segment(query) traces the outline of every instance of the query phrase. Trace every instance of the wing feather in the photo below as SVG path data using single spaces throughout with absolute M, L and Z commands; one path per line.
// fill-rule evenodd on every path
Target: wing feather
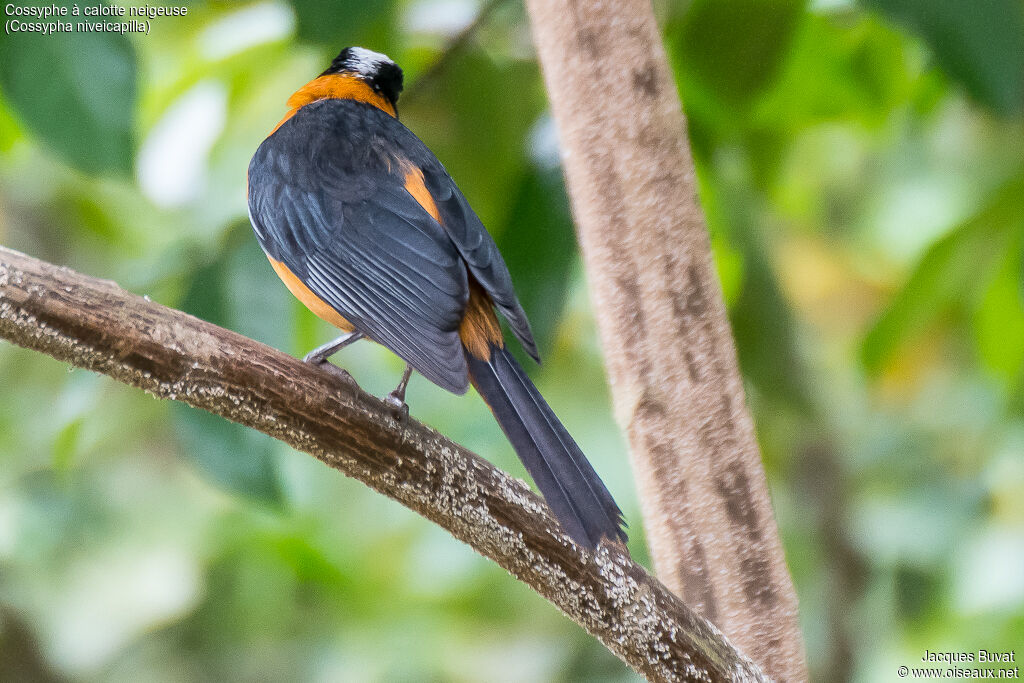
M 451 391 L 463 393 L 469 384 L 457 329 L 468 298 L 468 276 L 462 258 L 443 229 L 403 190 L 400 180 L 388 171 L 388 159 L 355 153 L 367 134 L 365 118 L 349 108 L 318 107 L 320 102 L 303 109 L 262 144 L 250 165 L 249 190 L 250 215 L 262 246 L 273 259 L 281 261 L 318 296 L 369 337 L 392 350 L 430 380 Z
M 283 263 L 316 294 L 367 336 L 395 352 L 431 381 L 458 394 L 468 387 L 467 369 L 458 329 L 468 301 L 470 275 L 484 287 L 526 349 L 536 358 L 536 349 L 526 316 L 514 293 L 509 274 L 494 242 L 442 166 L 424 144 L 394 118 L 362 103 L 336 99 L 318 101 L 303 107 L 260 146 L 249 167 L 249 214 L 258 238 L 268 255 Z M 441 215 L 440 223 L 404 188 L 404 172 L 411 166 L 419 169 Z

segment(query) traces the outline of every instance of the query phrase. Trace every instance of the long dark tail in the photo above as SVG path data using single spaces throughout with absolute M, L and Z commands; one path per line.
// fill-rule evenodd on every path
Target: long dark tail
M 483 361 L 467 351 L 466 355 L 471 380 L 488 405 L 550 507 L 565 529 L 575 541 L 593 550 L 604 536 L 614 540 L 626 541 L 621 511 L 587 459 L 513 356 L 506 349 L 490 344 L 490 360 Z

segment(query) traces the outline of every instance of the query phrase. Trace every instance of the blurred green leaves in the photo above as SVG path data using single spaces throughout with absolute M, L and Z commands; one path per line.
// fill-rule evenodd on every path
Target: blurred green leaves
M 732 109 L 746 107 L 769 86 L 778 73 L 803 14 L 805 0 L 696 0 L 688 9 L 678 28 L 670 34 L 669 48 L 673 53 L 677 68 L 685 72 L 690 88 L 698 88 L 703 96 L 715 99 Z
M 525 142 L 528 133 L 543 110 L 544 98 L 537 67 L 534 63 L 521 60 L 496 61 L 484 53 L 472 52 L 450 62 L 443 76 L 427 83 L 416 100 L 398 104 L 404 120 L 444 164 L 486 226 L 499 237 L 497 227 L 503 225 L 515 191 L 514 187 L 527 163 Z M 501 88 L 491 87 L 492 83 L 501 83 Z
M 1024 231 L 1024 176 L 1010 181 L 996 193 L 978 214 L 939 240 L 926 252 L 903 287 L 891 300 L 888 306 L 865 336 L 861 350 L 862 359 L 870 373 L 877 375 L 898 352 L 906 353 L 910 344 L 946 314 L 958 311 L 973 315 L 979 350 L 984 361 L 994 371 L 1016 375 L 1020 368 L 1024 346 L 1015 343 L 1021 333 L 1022 300 L 1017 287 L 1021 264 L 1019 244 Z
M 884 0 L 844 1 L 697 0 L 659 5 L 689 121 L 703 200 L 790 564 L 797 582 L 815 679 L 881 680 L 895 668 L 874 668 L 928 646 L 1010 648 L 1022 641 L 1021 597 L 974 566 L 1015 573 L 1007 538 L 1020 535 L 1024 436 L 1024 128 L 1019 117 L 1021 20 L 1010 0 Z M 76 680 L 273 680 L 632 680 L 620 662 L 527 590 L 423 520 L 314 461 L 204 413 L 123 389 L 34 353 L 0 346 L 0 610 L 21 614 L 27 641 L 61 677 Z M 245 167 L 255 148 L 283 113 L 284 100 L 348 43 L 391 52 L 415 79 L 482 4 L 434 0 L 244 2 L 192 3 L 187 18 L 156 23 L 153 35 L 122 38 L 109 34 L 0 37 L 0 242 L 103 277 L 289 352 L 301 353 L 330 338 L 327 326 L 302 308 L 273 275 L 245 220 Z M 617 438 L 603 396 L 593 319 L 575 267 L 575 245 L 559 170 L 531 159 L 557 160 L 542 132 L 545 99 L 522 12 L 512 2 L 401 103 L 402 118 L 450 170 L 505 254 L 544 354 L 542 388 L 605 472 L 612 465 L 634 531 L 639 514 Z M 212 81 L 224 93 L 224 125 L 196 164 L 201 192 L 167 206 L 131 176 L 134 130 L 144 148 L 197 83 Z M 106 633 L 139 608 L 115 592 L 83 602 L 59 598 L 86 566 L 118 588 L 133 577 L 117 556 L 148 556 L 169 541 L 196 566 L 200 605 L 140 626 L 124 643 L 103 651 L 89 635 Z M 482 453 L 507 448 L 482 403 L 454 398 L 414 380 L 414 413 Z M 375 394 L 391 389 L 400 364 L 382 349 L 366 343 L 339 358 Z M 85 625 L 74 642 L 92 670 L 69 665 L 53 625 Z M 164 181 L 186 174 L 173 140 L 152 161 Z M 174 597 L 174 572 L 156 575 L 143 593 L 158 601 Z M 953 596 L 979 584 L 987 597 L 964 609 Z M 185 144 L 193 132 L 185 125 L 174 133 Z M 88 582 L 71 593 L 94 595 Z
M 1024 105 L 1024 4 L 1017 0 L 973 0 L 969 2 L 958 0 L 863 0 L 865 5 L 887 14 L 920 36 L 930 47 L 939 66 L 980 102 L 1002 114 L 1019 113 Z
M 137 68 L 135 53 L 131 43 L 123 34 L 102 32 L 73 32 L 53 35 L 22 33 L 4 35 L 0 41 L 0 88 L 22 123 L 43 142 L 79 169 L 92 173 L 128 174 L 133 164 Z M 79 7 L 97 7 L 99 2 L 78 2 Z M 63 20 L 77 21 L 86 17 L 69 17 Z M 70 8 L 70 2 L 57 3 Z
M 198 472 L 214 485 L 230 492 L 278 507 L 283 500 L 278 474 L 277 442 L 269 437 L 201 410 L 177 402 L 172 405 L 176 430 L 182 445 L 182 454 L 197 467 Z
M 61 428 L 54 441 L 53 450 L 53 466 L 56 472 L 67 473 L 72 466 L 79 443 L 84 420 L 81 416 L 70 421 Z
M 550 344 L 562 315 L 571 269 L 577 252 L 575 238 L 561 172 L 559 168 L 539 169 L 531 168 L 523 176 L 507 215 L 507 220 L 500 234 L 499 247 L 513 275 L 515 289 L 526 311 L 543 357 Z M 536 277 L 536 273 L 545 273 L 544 277 Z
M 323 45 L 336 52 L 347 46 L 364 46 L 379 51 L 389 51 L 395 36 L 394 26 L 397 16 L 397 9 L 395 0 L 347 0 L 341 3 L 334 0 L 290 0 L 296 15 L 298 36 L 302 40 Z
M 1015 233 L 1010 236 L 1010 248 L 1006 249 L 986 286 L 974 318 L 974 327 L 980 356 L 985 365 L 994 373 L 1010 382 L 1019 382 L 1024 365 L 1024 296 L 1019 287 L 1023 270 L 1021 245 L 1024 241 L 1024 224 L 1019 224 Z
M 863 16 L 841 17 L 828 14 L 810 14 L 803 18 L 794 37 L 792 46 L 776 84 L 766 95 L 758 111 L 758 118 L 762 123 L 776 125 L 791 134 L 830 118 L 852 119 L 876 126 L 907 98 L 913 74 L 908 72 L 905 39 L 879 22 Z

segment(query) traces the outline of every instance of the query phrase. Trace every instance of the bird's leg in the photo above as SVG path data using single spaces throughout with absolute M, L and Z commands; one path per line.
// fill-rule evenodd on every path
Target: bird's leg
M 312 350 L 303 358 L 304 362 L 310 363 L 316 365 L 323 364 L 331 356 L 343 348 L 358 340 L 364 338 L 361 332 L 354 331 L 338 337 L 334 340 Z
M 354 331 L 341 336 L 334 340 L 314 349 L 303 358 L 304 362 L 319 366 L 356 385 L 354 378 L 345 370 L 327 362 L 329 357 L 350 344 L 363 338 L 363 333 Z
M 406 389 L 412 373 L 413 367 L 407 363 L 401 379 L 397 387 L 384 398 L 384 401 L 399 412 L 401 416 L 408 416 L 409 412 L 409 408 L 405 400 Z

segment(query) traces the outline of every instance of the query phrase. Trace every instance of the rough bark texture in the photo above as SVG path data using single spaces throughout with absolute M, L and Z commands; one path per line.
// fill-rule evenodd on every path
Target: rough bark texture
M 795 595 L 777 532 L 752 423 L 746 407 L 732 336 L 712 262 L 709 240 L 697 198 L 694 168 L 685 137 L 685 122 L 649 0 L 527 0 L 534 36 L 560 136 L 564 166 L 609 371 L 617 417 L 628 433 L 649 541 L 658 575 L 685 601 L 717 625 L 773 678 L 799 681 L 807 678 Z
M 328 372 L 242 336 L 122 290 L 115 283 L 85 276 L 0 247 L 0 337 L 72 364 L 107 375 L 163 398 L 178 400 L 264 432 L 314 456 L 437 523 L 540 593 L 650 680 L 768 680 L 715 629 L 629 558 L 621 548 L 605 544 L 593 555 L 574 545 L 530 488 L 413 419 L 399 420 L 384 403 Z

